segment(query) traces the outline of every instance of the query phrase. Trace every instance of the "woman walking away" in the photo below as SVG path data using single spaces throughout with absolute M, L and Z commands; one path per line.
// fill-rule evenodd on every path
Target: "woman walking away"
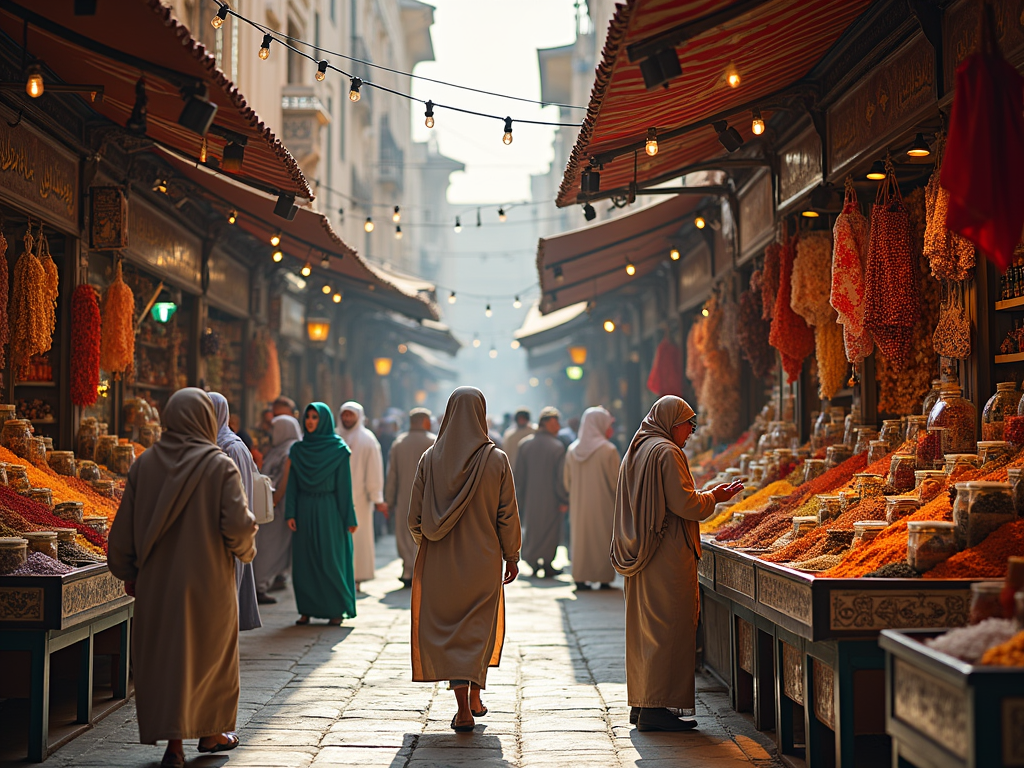
M 617 485 L 611 554 L 614 568 L 625 577 L 626 626 L 626 676 L 630 718 L 640 730 L 685 731 L 696 727 L 696 721 L 677 718 L 668 708 L 682 709 L 685 716 L 695 714 L 695 648 L 699 601 L 697 563 L 701 554 L 698 522 L 712 514 L 716 503 L 728 500 L 744 488 L 740 483 L 718 485 L 709 492 L 697 492 L 682 448 L 696 427 L 696 414 L 683 399 L 670 395 L 658 399 L 634 436 L 622 462 Z
M 353 566 L 353 534 L 358 526 L 353 504 L 349 449 L 336 432 L 330 407 L 320 401 L 308 405 L 304 414 L 305 434 L 303 440 L 292 445 L 290 452 L 290 469 L 285 498 L 285 517 L 293 534 L 293 584 L 300 617 L 295 624 L 308 625 L 311 617 L 327 618 L 332 626 L 340 625 L 343 619 L 356 617 L 356 595 Z
M 274 521 L 261 526 L 257 539 L 258 554 L 253 563 L 258 603 L 277 603 L 275 598 L 268 593 L 276 581 L 283 580 L 290 567 L 291 559 L 291 533 L 285 519 L 284 500 L 290 469 L 289 452 L 292 445 L 302 439 L 302 429 L 298 421 L 291 416 L 283 415 L 273 418 L 271 426 L 271 444 L 264 458 L 263 471 L 270 479 L 273 486 Z
M 217 438 L 217 445 L 235 464 L 239 471 L 248 507 L 252 509 L 253 479 L 258 472 L 251 453 L 240 438 L 229 427 L 230 417 L 228 401 L 222 394 L 210 391 L 209 396 L 213 404 L 218 427 Z M 252 564 L 236 561 L 236 579 L 239 608 L 239 631 L 253 630 L 262 626 L 258 605 L 257 593 Z
M 506 456 L 488 437 L 484 395 L 474 387 L 460 387 L 454 391 L 448 402 L 436 443 L 425 451 L 419 463 L 410 503 L 409 528 L 419 548 L 413 574 L 411 651 L 414 682 L 450 681 L 459 708 L 450 725 L 457 732 L 473 731 L 475 718 L 488 713 L 480 699 L 480 690 L 486 687 L 487 668 L 499 666 L 504 638 L 503 586 L 517 577 L 521 532 L 512 474 Z
M 250 563 L 255 554 L 256 523 L 247 506 L 238 468 L 216 445 L 217 425 L 212 401 L 202 389 L 184 388 L 171 396 L 163 412 L 164 436 L 133 463 L 109 539 L 108 565 L 112 574 L 125 581 L 125 590 L 136 597 L 132 636 L 132 652 L 140 742 L 153 744 L 158 740 L 169 740 L 162 765 L 171 768 L 184 766 L 182 739 L 199 738 L 199 752 L 218 752 L 232 749 L 240 743 L 234 733 L 239 695 L 238 606 L 234 576 L 234 558 Z

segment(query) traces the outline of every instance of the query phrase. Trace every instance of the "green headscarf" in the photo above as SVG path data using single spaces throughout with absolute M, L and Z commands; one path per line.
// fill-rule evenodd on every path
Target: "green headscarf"
M 343 460 L 347 461 L 351 452 L 344 440 L 335 433 L 335 423 L 330 407 L 323 402 L 313 402 L 303 412 L 303 439 L 292 446 L 288 455 L 292 464 L 301 475 L 305 483 L 313 486 L 324 484 L 337 470 L 339 465 Z M 305 428 L 305 414 L 311 408 L 315 409 L 319 416 L 319 422 L 316 430 L 310 434 Z

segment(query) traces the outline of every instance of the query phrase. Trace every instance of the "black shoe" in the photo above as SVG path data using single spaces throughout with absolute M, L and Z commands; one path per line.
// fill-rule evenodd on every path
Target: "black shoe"
M 263 592 L 257 592 L 256 599 L 257 597 L 257 603 L 261 605 L 270 604 L 275 604 L 278 602 L 277 599 Z
M 575 582 L 574 585 L 576 591 L 580 591 L 589 590 L 589 585 L 585 582 Z
M 281 576 L 277 576 L 267 591 L 269 592 L 282 591 L 286 589 L 287 583 L 285 577 Z
M 600 590 L 610 590 L 614 589 L 614 588 L 611 583 L 602 583 L 598 586 Z
M 637 724 L 638 717 L 640 712 L 641 707 L 630 707 L 629 722 L 634 725 Z
M 406 579 L 402 578 L 400 580 L 403 586 L 403 589 L 406 589 L 411 588 L 412 584 L 412 579 Z
M 666 731 L 673 732 L 688 731 L 696 728 L 698 723 L 694 720 L 684 720 L 673 715 L 665 708 L 641 708 L 636 723 L 638 731 Z

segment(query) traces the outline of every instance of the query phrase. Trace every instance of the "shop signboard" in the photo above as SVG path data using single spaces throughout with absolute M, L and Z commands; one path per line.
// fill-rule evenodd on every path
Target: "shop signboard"
M 820 138 L 813 126 L 809 126 L 781 150 L 779 162 L 779 209 L 785 209 L 803 195 L 822 182 L 822 151 Z
M 302 302 L 287 294 L 282 294 L 280 298 L 280 336 L 300 341 L 305 340 L 305 308 Z
M 767 168 L 757 172 L 752 180 L 739 194 L 739 211 L 740 257 L 744 261 L 759 251 L 771 241 L 774 229 L 774 210 L 772 190 L 772 177 Z
M 216 247 L 210 255 L 208 262 L 208 277 L 207 296 L 214 305 L 239 317 L 249 317 L 250 284 L 250 274 L 247 268 L 227 255 Z
M 167 277 L 184 287 L 197 290 L 201 288 L 201 257 L 202 249 L 200 239 L 166 217 L 136 195 L 129 207 L 129 244 L 128 253 L 143 263 L 153 268 L 162 277 Z
M 62 152 L 22 121 L 14 128 L 4 120 L 0 120 L 0 186 L 4 196 L 20 207 L 53 223 L 62 225 L 67 231 L 78 231 L 78 163 L 75 158 Z
M 128 204 L 124 189 L 120 186 L 94 186 L 89 189 L 90 203 L 90 248 L 97 250 L 119 250 L 128 247 Z
M 978 18 L 979 4 L 973 0 L 960 0 L 946 9 L 943 27 L 943 50 L 944 92 L 948 94 L 954 90 L 956 68 L 977 48 Z M 1019 0 L 992 0 L 991 5 L 993 9 L 996 23 L 996 34 L 1001 53 L 1014 63 L 1019 64 L 1024 57 L 1024 15 L 1021 11 Z
M 678 311 L 682 312 L 704 301 L 707 297 L 711 284 L 711 252 L 705 240 L 692 250 L 679 262 L 678 275 Z

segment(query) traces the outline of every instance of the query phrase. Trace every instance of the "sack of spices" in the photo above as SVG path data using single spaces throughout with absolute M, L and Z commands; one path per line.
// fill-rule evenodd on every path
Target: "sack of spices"
M 804 320 L 794 311 L 791 305 L 791 283 L 796 246 L 797 236 L 786 240 L 780 254 L 779 289 L 775 305 L 769 338 L 771 345 L 781 352 L 788 383 L 793 383 L 799 376 L 804 360 L 814 349 L 814 333 Z
M 958 359 L 965 359 L 970 356 L 971 346 L 970 325 L 966 310 L 963 283 L 945 283 L 938 322 L 933 335 L 933 345 L 936 353 L 944 357 Z
M 852 363 L 859 363 L 873 351 L 874 343 L 864 327 L 864 270 L 867 254 L 869 235 L 868 223 L 861 211 L 851 176 L 847 178 L 844 206 L 834 225 L 831 287 L 829 299 L 831 306 L 838 312 L 838 322 L 843 325 L 845 347 L 847 360 Z
M 916 264 L 911 239 L 909 216 L 903 202 L 891 160 L 886 158 L 886 177 L 880 184 L 872 212 L 867 263 L 865 273 L 865 327 L 892 365 L 902 366 L 906 361 L 910 351 L 913 327 L 919 318 L 919 302 Z

